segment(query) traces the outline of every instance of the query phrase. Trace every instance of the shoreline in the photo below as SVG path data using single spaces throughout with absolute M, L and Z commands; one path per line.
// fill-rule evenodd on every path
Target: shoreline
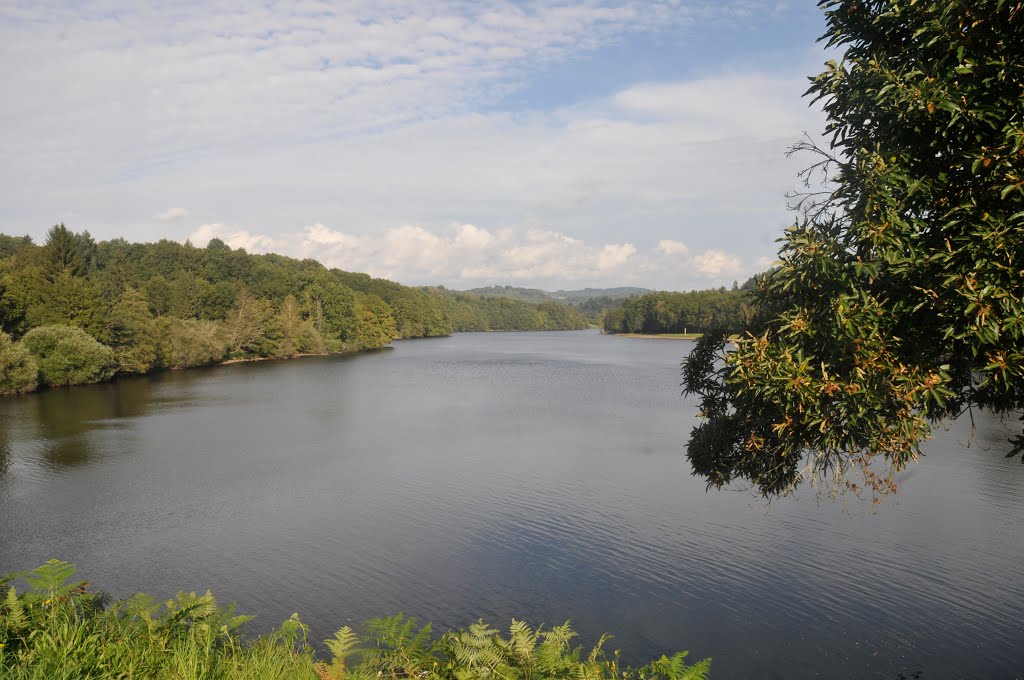
M 287 360 L 313 356 L 330 356 L 333 354 L 348 354 L 348 352 L 335 353 L 327 352 L 321 353 L 299 353 L 286 357 L 251 357 L 227 359 L 212 365 L 228 365 L 240 363 Z
M 651 334 L 629 333 L 608 333 L 602 332 L 602 334 L 614 337 L 636 338 L 647 339 L 687 340 L 696 340 L 702 337 L 701 333 L 673 334 Z

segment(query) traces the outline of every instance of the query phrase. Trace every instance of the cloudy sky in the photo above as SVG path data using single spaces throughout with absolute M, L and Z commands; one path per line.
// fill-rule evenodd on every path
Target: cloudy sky
M 279 252 L 413 284 L 437 283 L 458 289 L 500 283 L 550 288 L 631 285 L 678 290 L 726 285 L 762 269 L 775 258 L 775 240 L 792 218 L 784 200 L 805 160 L 784 158 L 785 150 L 805 132 L 820 133 L 824 119 L 800 95 L 825 58 L 815 40 L 825 28 L 810 0 L 583 0 L 571 3 L 492 0 L 364 0 L 241 3 L 177 2 L 146 8 L 139 1 L 0 2 L 0 232 L 42 237 L 58 221 L 102 239 L 123 236 L 136 242 L 168 238 L 204 246 L 212 236 L 254 252 Z

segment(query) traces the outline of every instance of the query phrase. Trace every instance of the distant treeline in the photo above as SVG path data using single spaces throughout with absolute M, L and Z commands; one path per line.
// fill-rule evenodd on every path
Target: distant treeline
M 452 322 L 456 331 L 569 330 L 588 328 L 589 324 L 585 316 L 572 306 L 550 300 L 537 303 L 531 303 L 500 297 L 481 297 L 473 294 L 438 288 L 427 289 L 439 298 L 443 311 Z
M 123 239 L 97 242 L 86 232 L 76 234 L 61 224 L 49 230 L 45 245 L 35 245 L 30 238 L 0 235 L 0 395 L 31 391 L 40 385 L 55 386 L 104 381 L 116 375 L 205 365 L 229 359 L 286 358 L 302 354 L 349 352 L 379 348 L 398 338 L 441 336 L 469 330 L 558 330 L 588 327 L 585 318 L 572 308 L 554 301 L 541 304 L 489 299 L 432 288 L 411 288 L 394 282 L 328 268 L 313 259 L 300 260 L 276 255 L 252 255 L 214 239 L 204 248 L 165 240 L 155 243 L 130 243 Z
M 603 329 L 609 333 L 630 333 L 653 334 L 676 333 L 702 333 L 712 329 L 719 329 L 734 333 L 742 331 L 753 318 L 754 309 L 747 294 L 756 287 L 758 277 L 753 277 L 741 286 L 735 284 L 730 291 L 724 288 L 687 292 L 653 292 L 627 299 L 618 306 L 607 308 L 600 319 Z
M 638 295 L 653 292 L 649 289 L 633 287 L 622 287 L 598 289 L 591 288 L 572 290 L 560 290 L 551 292 L 538 289 L 508 286 L 489 286 L 469 290 L 464 292 L 483 297 L 493 297 L 537 303 L 552 301 L 563 303 L 576 308 L 592 321 L 596 321 L 601 313 L 618 307 L 628 298 Z

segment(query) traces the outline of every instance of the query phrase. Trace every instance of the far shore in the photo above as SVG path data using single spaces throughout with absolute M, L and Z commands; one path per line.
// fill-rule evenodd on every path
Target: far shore
M 299 353 L 291 355 L 287 357 L 246 357 L 227 359 L 219 362 L 219 365 L 227 365 L 239 363 L 245 363 L 266 361 L 275 360 L 284 360 L 291 359 L 314 356 L 328 356 L 333 353 L 324 352 L 322 353 Z
M 699 333 L 677 333 L 655 334 L 623 333 L 603 333 L 617 337 L 638 338 L 664 339 L 685 340 L 695 340 L 703 336 Z

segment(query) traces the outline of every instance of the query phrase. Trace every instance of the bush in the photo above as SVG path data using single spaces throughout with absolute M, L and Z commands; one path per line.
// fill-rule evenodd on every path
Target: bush
M 51 386 L 63 386 L 101 382 L 110 379 L 116 373 L 118 362 L 113 351 L 93 338 L 80 328 L 62 325 L 48 325 L 31 329 L 20 342 L 36 358 L 42 383 Z
M 74 566 L 53 560 L 35 570 L 0 578 L 0 592 L 6 589 L 6 598 L 0 601 L 0 677 L 9 678 L 202 678 L 210 680 L 248 679 L 371 680 L 409 678 L 436 680 L 575 678 L 582 680 L 702 680 L 709 676 L 710 659 L 687 665 L 684 651 L 637 669 L 622 667 L 603 652 L 604 636 L 588 654 L 569 644 L 576 634 L 567 624 L 542 631 L 513 620 L 507 638 L 480 620 L 464 629 L 433 637 L 430 624 L 421 627 L 404 614 L 368 621 L 360 636 L 346 625 L 324 643 L 331 654 L 329 661 L 318 660 L 308 640 L 308 628 L 295 614 L 271 634 L 252 640 L 242 638 L 237 629 L 252 617 L 235 615 L 234 606 L 220 607 L 211 594 L 183 593 L 161 604 L 141 593 L 104 609 L 104 597 L 87 592 L 87 582 L 73 582 Z M 8 583 L 19 578 L 27 582 L 30 589 L 20 593 Z
M 33 391 L 38 386 L 38 366 L 32 354 L 22 346 L 14 343 L 8 334 L 0 330 L 0 395 L 18 394 Z
M 157 363 L 165 368 L 176 369 L 208 365 L 223 360 L 226 353 L 223 330 L 220 324 L 211 321 L 185 320 L 174 317 L 158 317 L 151 323 L 151 334 L 156 343 Z

